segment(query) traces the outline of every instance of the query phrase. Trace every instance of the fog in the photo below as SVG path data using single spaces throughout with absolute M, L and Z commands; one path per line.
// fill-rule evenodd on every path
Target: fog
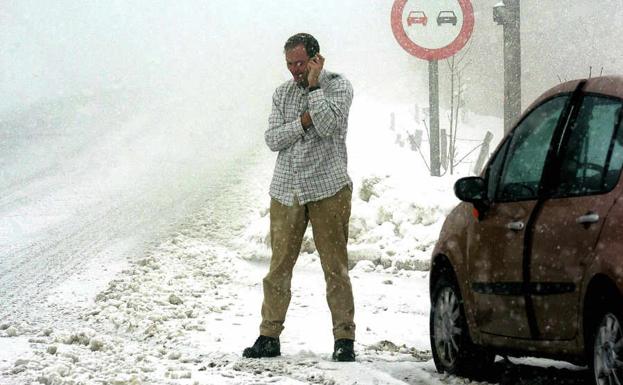
M 329 69 L 347 74 L 355 87 L 356 97 L 407 103 L 427 100 L 427 65 L 424 61 L 411 57 L 398 46 L 391 32 L 389 17 L 392 1 L 302 1 L 294 3 L 282 0 L 268 2 L 235 0 L 123 1 L 89 2 L 62 0 L 52 2 L 4 0 L 0 11 L 0 113 L 26 106 L 36 101 L 110 88 L 139 89 L 175 94 L 189 103 L 200 103 L 203 108 L 225 116 L 243 117 L 245 125 L 239 120 L 222 122 L 230 126 L 244 126 L 248 132 L 250 123 L 264 125 L 273 87 L 288 76 L 283 61 L 282 46 L 288 36 L 301 31 L 312 33 L 319 39 Z M 601 0 L 596 3 L 583 1 L 523 0 L 522 5 L 522 32 L 524 107 L 546 87 L 565 79 L 587 76 L 592 65 L 594 74 L 621 72 L 623 43 L 615 32 L 623 17 L 621 0 Z M 493 22 L 491 8 L 498 0 L 473 1 L 476 20 L 465 77 L 468 81 L 468 107 L 490 114 L 500 114 L 502 106 L 502 28 Z M 446 67 L 442 64 L 440 76 L 443 103 Z
M 400 71 L 392 62 L 404 63 L 409 61 L 390 39 L 387 4 L 371 1 L 365 8 L 359 1 L 333 2 L 304 1 L 295 5 L 286 1 L 261 2 L 245 1 L 127 1 L 83 2 L 64 0 L 52 2 L 29 1 L 6 1 L 0 10 L 1 80 L 0 112 L 22 107 L 41 99 L 50 99 L 108 88 L 147 89 L 151 92 L 174 93 L 191 102 L 201 100 L 211 111 L 238 116 L 248 123 L 260 119 L 264 123 L 272 91 L 276 84 L 287 78 L 282 50 L 285 39 L 296 32 L 307 31 L 316 35 L 327 58 L 327 67 L 348 74 L 364 86 L 381 80 L 386 74 L 377 71 L 381 68 L 392 71 L 397 79 L 405 79 L 404 68 Z M 370 86 L 369 92 L 379 93 L 378 87 Z

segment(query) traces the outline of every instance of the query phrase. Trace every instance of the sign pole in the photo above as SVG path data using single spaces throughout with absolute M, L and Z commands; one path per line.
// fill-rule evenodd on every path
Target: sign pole
M 429 107 L 430 114 L 429 118 L 430 124 L 430 130 L 429 137 L 430 141 L 431 167 L 430 172 L 432 176 L 440 176 L 440 141 L 439 132 L 440 128 L 439 121 L 439 91 L 438 60 L 429 60 Z
M 503 26 L 504 46 L 503 50 L 504 54 L 504 132 L 508 133 L 519 117 L 521 113 L 521 52 L 520 29 L 520 0 L 505 0 L 493 8 L 493 17 L 494 21 Z

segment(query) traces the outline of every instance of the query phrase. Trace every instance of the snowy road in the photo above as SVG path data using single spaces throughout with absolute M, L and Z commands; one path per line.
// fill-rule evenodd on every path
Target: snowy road
M 24 111 L 18 111 L 0 122 L 0 294 L 0 321 L 39 322 L 52 316 L 40 305 L 47 292 L 71 276 L 87 268 L 100 270 L 99 279 L 76 296 L 82 300 L 92 297 L 125 263 L 127 257 L 146 249 L 147 244 L 165 235 L 191 212 L 203 206 L 236 178 L 243 163 L 237 157 L 245 146 L 232 146 L 227 135 L 209 129 L 208 118 L 178 101 L 127 92 L 109 92 L 104 94 L 70 97 L 36 105 Z

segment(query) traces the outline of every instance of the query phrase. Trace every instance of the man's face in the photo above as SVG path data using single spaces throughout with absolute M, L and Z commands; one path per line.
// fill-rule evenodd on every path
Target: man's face
M 301 44 L 291 49 L 286 51 L 285 56 L 288 69 L 291 73 L 295 82 L 303 87 L 307 87 L 308 81 L 307 77 L 308 75 L 308 63 L 310 59 L 307 54 L 304 46 Z

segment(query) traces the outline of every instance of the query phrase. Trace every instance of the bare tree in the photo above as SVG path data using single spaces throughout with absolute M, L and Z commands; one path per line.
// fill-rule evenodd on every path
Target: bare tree
M 463 99 L 464 85 L 462 81 L 462 73 L 472 62 L 465 60 L 471 48 L 471 39 L 466 48 L 462 50 L 460 56 L 454 55 L 450 58 L 446 60 L 450 73 L 450 102 L 449 121 L 448 146 L 447 150 L 448 158 L 448 165 L 451 176 L 454 172 L 454 168 L 458 163 L 455 162 L 457 156 L 456 147 L 459 111 L 463 106 Z

